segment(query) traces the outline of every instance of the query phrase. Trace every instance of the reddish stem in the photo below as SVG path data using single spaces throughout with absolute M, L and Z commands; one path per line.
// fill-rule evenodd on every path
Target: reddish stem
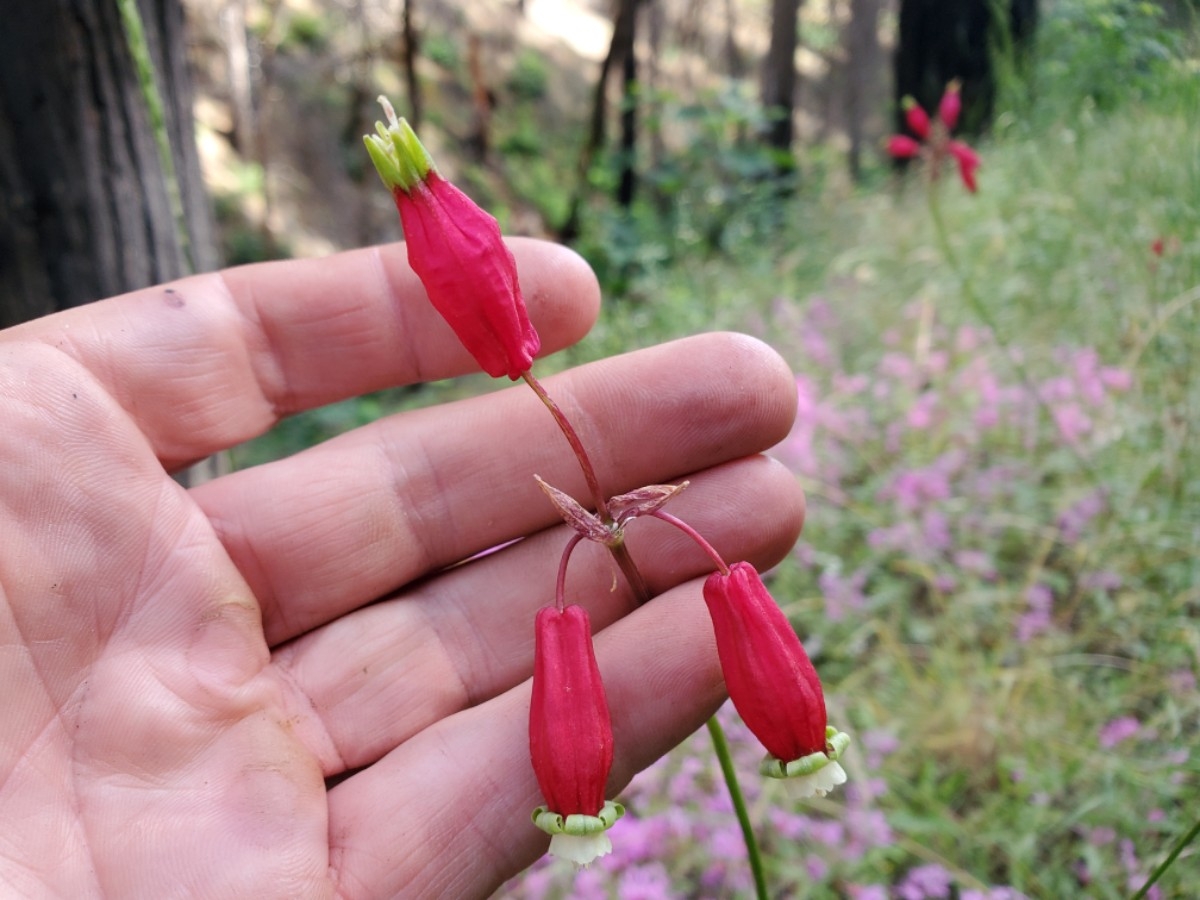
M 605 497 L 601 490 L 595 469 L 577 433 L 563 412 L 529 369 L 521 373 L 523 379 L 547 408 L 567 440 L 581 467 L 595 506 L 597 514 L 605 524 L 614 524 Z M 621 542 L 607 547 L 629 584 L 637 605 L 645 604 L 651 597 L 649 587 L 625 545 Z
M 568 560 L 575 547 L 584 539 L 582 534 L 574 533 L 565 546 L 556 581 L 555 598 L 556 608 L 561 611 L 565 609 L 565 585 Z
M 581 440 L 566 416 L 529 369 L 521 373 L 522 377 L 550 412 L 577 457 L 593 499 L 597 513 L 604 522 L 610 521 L 606 500 L 601 490 L 595 470 Z
M 655 510 L 651 515 L 678 528 L 694 540 L 709 557 L 715 562 L 717 570 L 724 576 L 729 576 L 730 568 L 712 545 L 691 526 L 682 520 L 662 510 Z

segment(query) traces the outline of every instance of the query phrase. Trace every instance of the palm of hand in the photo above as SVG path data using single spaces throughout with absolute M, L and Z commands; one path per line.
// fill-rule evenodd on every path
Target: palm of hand
M 167 474 L 129 418 L 81 368 L 64 370 L 55 350 L 27 348 L 4 369 L 3 494 L 9 501 L 2 527 L 4 611 L 0 680 L 20 703 L 6 712 L 3 744 L 7 776 L 0 793 L 6 823 L 6 859 L 42 861 L 40 865 L 4 869 L 5 883 L 19 895 L 96 896 L 307 896 L 329 879 L 325 792 L 320 763 L 289 725 L 285 687 L 270 661 L 257 602 L 221 544 L 205 514 Z M 36 403 L 13 400 L 30 383 L 42 386 Z

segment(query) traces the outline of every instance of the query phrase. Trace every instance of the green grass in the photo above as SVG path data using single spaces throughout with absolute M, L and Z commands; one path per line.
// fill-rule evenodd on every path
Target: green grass
M 776 876 L 812 897 L 846 896 L 847 885 L 900 885 L 914 865 L 937 864 L 964 890 L 1009 884 L 1031 897 L 1129 897 L 1200 815 L 1200 760 L 1193 736 L 1200 732 L 1200 700 L 1193 684 L 1200 667 L 1200 377 L 1200 151 L 1195 87 L 1182 78 L 1149 103 L 1136 98 L 1103 114 L 1084 102 L 1075 116 L 1030 124 L 1012 120 L 982 146 L 981 193 L 972 197 L 952 178 L 937 186 L 951 258 L 938 241 L 919 176 L 864 193 L 828 191 L 791 200 L 773 240 L 748 241 L 723 254 L 689 257 L 685 265 L 648 266 L 628 281 L 574 361 L 715 327 L 751 331 L 770 342 L 844 414 L 867 407 L 873 427 L 838 443 L 829 429 L 820 433 L 845 470 L 838 486 L 800 471 L 813 501 L 802 551 L 776 571 L 773 589 L 807 640 L 843 727 L 895 736 L 899 746 L 869 775 L 887 786 L 866 805 L 885 814 L 894 840 L 853 860 L 815 841 L 766 841 Z M 1091 433 L 1072 448 L 1056 433 L 1048 402 L 1033 404 L 1029 428 L 996 430 L 978 441 L 969 424 L 980 398 L 952 395 L 954 380 L 982 359 L 1000 382 L 1016 391 L 1066 376 L 1083 348 L 1092 348 L 1102 366 L 1127 371 L 1131 383 L 1094 409 Z M 871 532 L 907 523 L 883 495 L 890 480 L 960 449 L 967 456 L 949 499 L 929 503 L 948 518 L 951 547 L 929 555 L 870 547 Z M 932 349 L 950 353 L 947 373 L 931 375 L 930 388 L 943 394 L 947 423 L 908 431 L 891 447 L 882 434 L 914 408 L 916 393 L 883 401 L 839 396 L 835 375 L 866 374 L 875 385 L 885 353 L 919 359 L 924 310 Z M 863 608 L 830 622 L 820 575 L 845 576 L 866 571 Z M 1197 848 L 1191 847 L 1158 882 L 1163 897 L 1194 897 Z M 1032 588 L 1053 594 L 1048 626 L 1024 640 L 1017 633 Z M 1072 506 L 1098 490 L 1106 497 L 1102 510 L 1076 534 L 1061 525 Z M 1018 474 L 990 497 L 971 487 L 973 474 L 1001 462 Z M 981 315 L 995 326 L 994 340 L 966 353 L 952 350 L 956 329 L 982 326 Z M 862 799 L 819 806 L 817 813 L 851 826 Z M 680 891 L 698 876 L 683 852 L 665 863 Z M 1104 728 L 1122 717 L 1137 719 L 1138 733 L 1107 747 Z M 991 571 L 985 577 L 956 565 L 960 549 L 983 554 Z M 836 313 L 836 323 L 817 330 L 805 317 L 817 299 Z M 821 329 L 829 359 L 814 359 L 810 341 Z M 813 855 L 825 860 L 822 879 L 803 875 Z M 642 799 L 641 814 L 652 819 L 664 806 L 651 797 Z M 612 863 L 612 884 L 626 870 Z M 702 743 L 679 752 L 704 754 Z

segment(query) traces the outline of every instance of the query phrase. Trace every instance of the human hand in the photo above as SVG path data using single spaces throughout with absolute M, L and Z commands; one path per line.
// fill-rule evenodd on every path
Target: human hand
M 185 279 L 31 322 L 0 334 L 0 882 L 8 896 L 117 897 L 482 897 L 543 853 L 548 839 L 528 819 L 541 798 L 528 759 L 527 714 L 535 611 L 553 601 L 555 573 L 567 534 L 532 475 L 585 497 L 576 461 L 538 400 L 524 387 L 380 420 L 292 457 L 183 490 L 167 472 L 262 433 L 284 415 L 372 390 L 473 371 L 474 362 L 428 304 L 398 244 L 316 260 L 266 264 Z M 792 475 L 758 453 L 784 437 L 795 410 L 793 379 L 779 358 L 757 341 L 711 334 L 607 360 L 545 380 L 582 433 L 609 494 L 688 477 L 692 485 L 671 505 L 727 556 L 768 567 L 786 553 L 799 533 L 804 503 Z M 567 597 L 590 610 L 617 748 L 609 795 L 705 721 L 724 695 L 701 584 L 712 564 L 677 530 L 648 520 L 629 526 L 629 546 L 657 598 L 638 609 L 600 547 L 580 547 L 572 561 Z M 529 309 L 548 352 L 577 340 L 592 322 L 598 298 L 594 279 L 577 256 L 550 244 L 513 240 Z M 483 550 L 518 539 L 513 545 L 458 566 Z

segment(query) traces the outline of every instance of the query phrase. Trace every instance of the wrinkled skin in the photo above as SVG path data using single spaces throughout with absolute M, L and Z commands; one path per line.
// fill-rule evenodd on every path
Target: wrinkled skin
M 473 362 L 429 305 L 397 244 L 319 260 L 267 264 L 197 277 L 73 310 L 0 333 L 0 896 L 81 898 L 485 896 L 544 851 L 547 839 L 528 819 L 540 799 L 528 758 L 527 719 L 535 610 L 552 601 L 555 572 L 567 536 L 532 475 L 582 498 L 582 476 L 547 413 L 525 387 L 384 419 L 284 460 L 183 490 L 167 473 L 263 432 L 284 415 L 372 390 L 472 371 Z M 788 472 L 758 453 L 785 436 L 795 410 L 793 379 L 773 352 L 747 337 L 711 334 L 587 366 L 545 380 L 582 433 L 610 493 L 687 477 L 693 484 L 670 505 L 730 557 L 768 566 L 786 554 L 801 526 L 803 499 Z M 613 716 L 617 752 L 609 794 L 702 723 L 724 694 L 700 589 L 706 560 L 682 535 L 659 522 L 636 522 L 629 528 L 629 544 L 657 598 L 637 609 L 604 553 L 587 546 L 573 556 L 567 591 L 591 616 Z M 575 255 L 544 243 L 512 241 L 531 313 L 547 353 L 581 338 L 596 313 L 595 279 Z M 520 536 L 526 539 L 460 566 L 454 564 Z

